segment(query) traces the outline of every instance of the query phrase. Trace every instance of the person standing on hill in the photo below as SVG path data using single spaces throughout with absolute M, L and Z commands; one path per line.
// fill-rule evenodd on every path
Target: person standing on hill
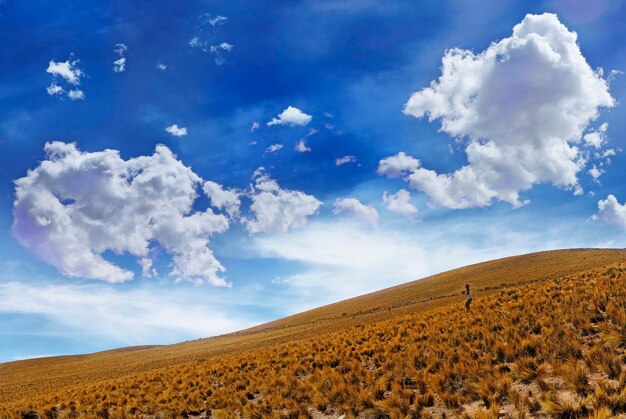
M 466 290 L 462 291 L 462 294 L 466 295 L 466 301 L 465 305 L 467 312 L 470 312 L 470 308 L 473 298 L 472 292 L 471 292 L 469 284 L 465 284 L 465 289 Z

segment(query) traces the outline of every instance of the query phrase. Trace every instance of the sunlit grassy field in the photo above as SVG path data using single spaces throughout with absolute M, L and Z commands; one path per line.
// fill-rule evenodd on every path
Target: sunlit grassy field
M 40 359 L 0 364 L 0 414 L 10 417 L 36 413 L 48 417 L 182 417 L 202 415 L 209 417 L 394 417 L 613 417 L 626 411 L 626 250 L 566 250 L 525 255 L 470 266 L 342 302 L 229 335 L 168 346 L 111 351 L 89 355 Z M 465 282 L 472 284 L 475 298 L 471 313 L 465 313 L 461 291 Z

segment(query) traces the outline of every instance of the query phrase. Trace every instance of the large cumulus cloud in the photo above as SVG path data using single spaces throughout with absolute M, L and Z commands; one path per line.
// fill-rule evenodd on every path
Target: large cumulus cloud
M 480 53 L 455 48 L 447 51 L 442 59 L 441 76 L 428 87 L 413 94 L 405 105 L 404 113 L 420 118 L 426 115 L 430 121 L 441 120 L 441 130 L 457 138 L 465 138 L 468 164 L 451 173 L 441 173 L 421 167 L 418 161 L 399 155 L 381 164 L 380 174 L 398 175 L 391 168 L 397 166 L 404 171 L 404 178 L 412 188 L 425 192 L 434 204 L 452 208 L 480 207 L 489 205 L 496 199 L 517 206 L 524 204 L 519 194 L 538 183 L 549 183 L 559 187 L 581 192 L 577 176 L 586 164 L 585 142 L 581 140 L 590 123 L 598 117 L 600 108 L 611 108 L 615 104 L 601 70 L 595 71 L 588 64 L 577 43 L 577 34 L 568 30 L 554 14 L 526 15 L 523 21 L 514 27 L 512 36 L 494 43 Z
M 183 165 L 167 147 L 158 145 L 153 155 L 123 160 L 117 151 L 81 152 L 76 145 L 60 142 L 49 142 L 45 147 L 47 158 L 25 176 L 16 181 L 13 234 L 26 247 L 67 276 L 97 279 L 113 283 L 131 280 L 135 274 L 102 257 L 108 251 L 117 254 L 129 254 L 136 257 L 144 272 L 152 271 L 151 247 L 156 244 L 172 257 L 169 275 L 177 281 L 183 280 L 220 286 L 228 285 L 223 276 L 224 268 L 207 246 L 211 235 L 226 231 L 230 224 L 224 215 L 214 213 L 210 208 L 205 211 L 194 211 L 192 207 L 202 180 L 189 168 Z

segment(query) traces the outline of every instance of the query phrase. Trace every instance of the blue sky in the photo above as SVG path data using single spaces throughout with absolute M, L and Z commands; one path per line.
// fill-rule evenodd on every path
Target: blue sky
M 0 0 L 0 218 L 0 362 L 36 356 L 82 353 L 135 344 L 170 343 L 228 332 L 470 263 L 537 250 L 576 247 L 624 247 L 626 189 L 623 184 L 626 79 L 624 8 L 621 1 L 405 1 L 345 0 L 282 2 L 156 1 L 139 6 L 123 2 L 69 1 L 55 2 Z

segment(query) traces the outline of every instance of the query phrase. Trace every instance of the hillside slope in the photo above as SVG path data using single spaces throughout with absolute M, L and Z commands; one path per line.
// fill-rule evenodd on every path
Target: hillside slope
M 615 410 L 626 409 L 626 389 L 620 406 L 625 377 L 622 373 L 622 329 L 626 324 L 626 292 L 621 271 L 626 264 L 626 251 L 593 249 L 544 252 L 507 258 L 465 267 L 293 316 L 233 334 L 167 346 L 13 362 L 0 365 L 0 405 L 12 414 L 19 411 L 80 412 L 101 415 L 116 414 L 137 415 L 169 412 L 175 415 L 203 412 L 229 417 L 236 412 L 245 416 L 342 414 L 355 415 L 378 410 L 388 415 L 403 417 L 410 414 L 456 415 L 473 408 L 477 413 L 495 408 L 532 414 L 566 403 L 583 404 L 582 410 L 601 409 L 583 397 L 599 391 L 590 381 L 592 373 L 606 375 L 603 403 Z M 472 283 L 476 300 L 473 314 L 465 315 L 460 294 L 464 282 Z M 585 375 L 586 384 L 573 392 L 562 377 Z

